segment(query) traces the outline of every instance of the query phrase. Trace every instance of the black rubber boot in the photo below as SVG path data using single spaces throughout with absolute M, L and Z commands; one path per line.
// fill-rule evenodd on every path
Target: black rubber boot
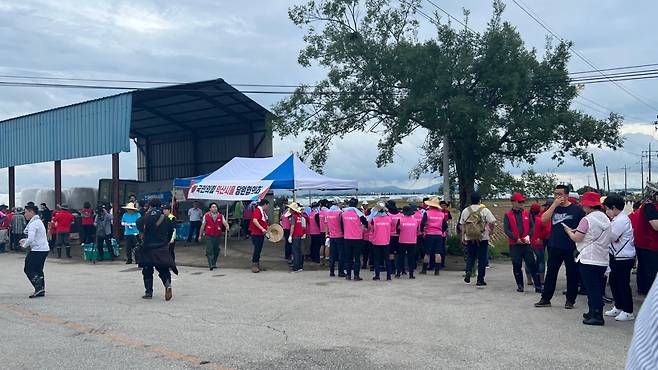
M 57 258 L 61 258 L 62 254 L 62 249 L 61 247 L 57 247 Z
M 422 269 L 420 273 L 424 275 L 428 274 L 427 273 L 427 269 L 428 265 L 427 263 L 423 263 Z
M 66 247 L 66 257 L 70 259 L 71 257 L 72 259 L 71 252 L 71 247 Z
M 603 314 L 602 309 L 597 309 L 599 310 L 594 310 L 591 312 L 591 316 L 587 319 L 583 320 L 583 324 L 588 325 L 599 326 L 603 326 L 604 324 Z

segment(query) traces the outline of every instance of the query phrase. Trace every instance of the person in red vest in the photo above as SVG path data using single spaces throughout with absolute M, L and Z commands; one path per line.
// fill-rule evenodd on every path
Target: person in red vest
M 251 240 L 254 248 L 252 258 L 252 272 L 257 273 L 261 272 L 260 259 L 265 236 L 269 225 L 267 211 L 269 204 L 269 200 L 265 199 L 262 199 L 257 207 L 253 211 L 251 221 L 249 224 L 249 229 L 251 236 Z
M 516 193 L 511 197 L 512 209 L 506 213 L 504 220 L 504 231 L 508 238 L 510 253 L 512 259 L 513 271 L 517 286 L 517 292 L 524 292 L 524 277 L 521 267 L 524 260 L 532 276 L 535 287 L 535 292 L 540 293 L 542 290 L 537 270 L 537 266 L 531 246 L 531 236 L 534 232 L 534 222 L 529 212 L 524 209 L 525 198 L 519 193 Z
M 289 206 L 290 214 L 289 220 L 291 225 L 290 234 L 288 241 L 292 246 L 293 264 L 291 273 L 298 273 L 303 271 L 303 267 L 304 257 L 302 251 L 303 238 L 305 240 L 307 227 L 306 226 L 307 219 L 302 215 L 303 211 L 301 207 L 296 203 L 294 202 Z
M 54 224 L 57 231 L 56 244 L 57 250 L 57 254 L 58 258 L 61 258 L 62 252 L 62 247 L 66 247 L 66 254 L 67 258 L 72 258 L 71 253 L 71 248 L 69 243 L 69 239 L 71 230 L 71 226 L 74 222 L 75 218 L 68 209 L 68 205 L 60 205 L 60 210 L 52 219 L 52 223 Z
M 531 237 L 531 246 L 537 261 L 537 272 L 538 270 L 540 284 L 544 284 L 545 266 L 545 253 L 550 237 L 550 233 L 551 225 L 550 221 L 545 223 L 541 221 L 541 217 L 542 211 L 541 206 L 537 203 L 532 204 L 530 213 L 532 218 L 534 221 L 534 231 Z M 532 276 L 530 276 L 529 281 L 532 282 Z M 529 274 L 530 270 L 525 272 Z
M 647 183 L 647 192 L 652 193 L 647 203 L 641 205 L 635 216 L 631 220 L 635 219 L 634 230 L 634 235 L 637 259 L 637 286 L 639 295 L 646 295 L 654 282 L 658 271 L 658 209 L 655 207 L 658 202 L 658 184 Z
M 217 267 L 217 261 L 219 257 L 220 251 L 221 236 L 229 230 L 229 225 L 225 218 L 219 211 L 217 203 L 211 203 L 208 212 L 203 216 L 202 223 L 200 230 L 200 236 L 206 241 L 206 253 L 209 269 L 211 271 Z
M 80 211 L 81 217 L 82 234 L 80 239 L 82 244 L 83 243 L 85 244 L 94 242 L 94 211 L 91 206 L 91 202 L 84 202 L 84 208 Z

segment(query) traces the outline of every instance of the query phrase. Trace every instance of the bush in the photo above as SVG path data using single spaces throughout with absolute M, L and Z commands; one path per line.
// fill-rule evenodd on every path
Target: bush
M 449 235 L 446 241 L 446 246 L 447 250 L 446 251 L 448 255 L 461 256 L 465 255 L 464 254 L 464 248 L 461 242 L 461 240 L 460 236 L 456 235 Z
M 507 240 L 504 239 L 491 242 L 489 246 L 489 254 L 490 258 L 494 259 L 504 257 L 509 257 L 509 245 Z

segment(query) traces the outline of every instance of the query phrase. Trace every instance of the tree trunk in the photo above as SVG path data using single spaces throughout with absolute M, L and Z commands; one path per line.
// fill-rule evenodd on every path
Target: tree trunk
M 474 192 L 475 172 L 475 159 L 471 153 L 460 150 L 453 150 L 455 167 L 457 172 L 460 203 L 460 209 L 463 209 L 470 204 L 470 195 Z M 453 145 L 453 149 L 457 147 Z

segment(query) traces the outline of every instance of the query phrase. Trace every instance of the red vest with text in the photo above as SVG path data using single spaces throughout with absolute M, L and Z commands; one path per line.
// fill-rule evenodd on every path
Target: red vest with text
M 524 238 L 529 235 L 530 225 L 530 213 L 524 210 L 522 212 L 523 232 L 522 236 L 519 230 L 514 212 L 511 210 L 505 213 L 509 223 L 510 229 L 512 233 L 516 238 L 515 240 L 511 239 L 508 239 L 509 245 L 516 245 L 518 240 Z
M 658 231 L 654 230 L 647 219 L 644 213 L 644 208 L 649 206 L 656 207 L 652 204 L 644 204 L 634 213 L 638 214 L 630 220 L 636 219 L 635 223 L 633 224 L 634 230 L 634 239 L 636 248 L 654 251 L 658 251 Z
M 209 212 L 205 214 L 205 227 L 204 232 L 206 236 L 218 236 L 224 234 L 222 229 L 223 225 L 223 217 L 221 213 L 219 213 L 216 222 L 212 217 Z

